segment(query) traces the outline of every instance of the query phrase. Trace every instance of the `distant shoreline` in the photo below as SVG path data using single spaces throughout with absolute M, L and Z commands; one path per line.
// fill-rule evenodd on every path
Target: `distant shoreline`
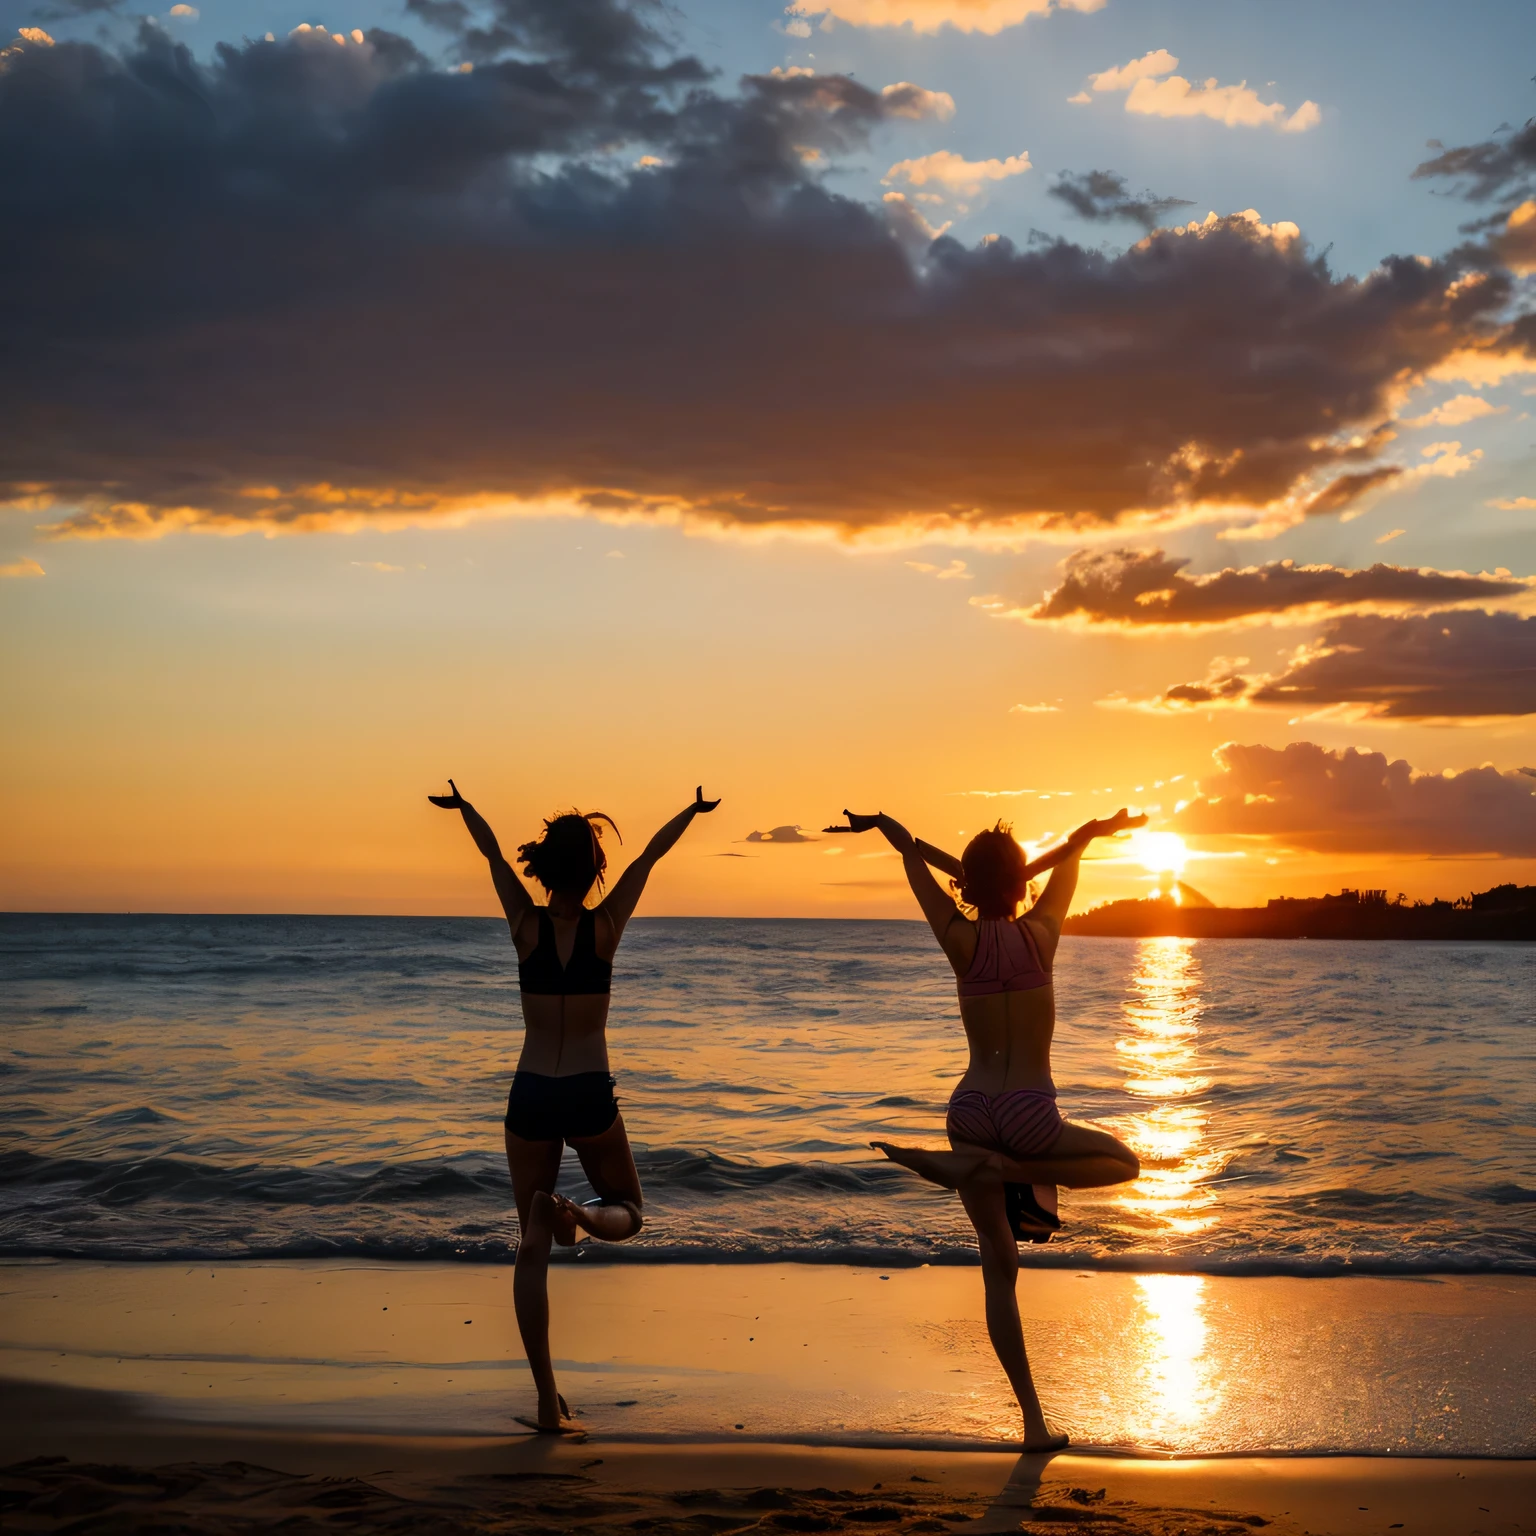
M 1338 939 L 1426 941 L 1470 940 L 1536 942 L 1536 888 L 1506 886 L 1459 901 L 1413 904 L 1386 901 L 1384 892 L 1348 890 L 1319 898 L 1276 898 L 1263 907 L 1226 908 L 1203 903 L 1183 904 L 1172 895 L 1116 901 L 1066 919 L 1064 934 L 1088 937 L 1162 937 L 1256 939 Z

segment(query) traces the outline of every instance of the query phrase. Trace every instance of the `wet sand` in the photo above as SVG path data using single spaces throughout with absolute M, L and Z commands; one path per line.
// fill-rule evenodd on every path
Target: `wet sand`
M 555 1348 L 565 1391 L 590 1424 L 586 1442 L 563 1443 L 507 1432 L 529 1397 L 503 1271 L 478 1266 L 295 1264 L 141 1266 L 31 1263 L 0 1266 L 0 1504 L 6 1529 L 94 1531 L 424 1530 L 615 1531 L 1058 1529 L 1156 1533 L 1234 1531 L 1493 1533 L 1536 1529 L 1536 1461 L 1469 1455 L 1468 1439 L 1495 1429 L 1505 1458 L 1531 1455 L 1533 1287 L 1529 1281 L 1215 1281 L 1147 1291 L 1137 1277 L 1067 1272 L 1024 1277 L 1020 1296 L 1047 1403 L 1075 1434 L 1073 1455 L 1022 1458 L 1006 1447 L 1017 1426 L 979 1327 L 979 1276 L 972 1270 L 881 1272 L 805 1266 L 570 1268 L 554 1276 Z M 1291 1453 L 1345 1450 L 1334 1430 L 1347 1419 L 1374 1457 Z M 1118 1433 L 1088 1441 L 1096 1423 Z

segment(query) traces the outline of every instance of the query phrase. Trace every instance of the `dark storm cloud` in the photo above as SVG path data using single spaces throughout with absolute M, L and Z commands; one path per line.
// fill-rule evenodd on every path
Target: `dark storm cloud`
M 588 78 L 620 85 L 702 80 L 707 72 L 691 56 L 658 61 L 670 42 L 667 8 L 657 0 L 631 0 L 625 5 L 612 0 L 496 0 L 483 10 L 455 0 L 405 0 L 406 12 L 457 38 L 463 56 L 475 61 L 494 59 L 510 53 L 531 55 Z
M 1251 694 L 1255 703 L 1311 711 L 1336 705 L 1356 705 L 1386 719 L 1469 718 L 1536 714 L 1536 619 L 1513 614 L 1470 611 L 1401 618 L 1360 615 L 1340 619 L 1327 627 L 1316 646 L 1308 648 L 1284 673 L 1263 683 Z
M 1246 658 L 1216 658 L 1203 680 L 1175 685 L 1150 699 L 1135 702 L 1116 695 L 1103 704 L 1166 713 L 1252 704 L 1312 714 L 1326 710 L 1343 710 L 1354 716 L 1394 720 L 1471 720 L 1536 714 L 1536 618 L 1475 610 L 1402 617 L 1351 614 L 1328 623 L 1317 641 L 1300 649 L 1281 673 L 1271 676 L 1243 674 Z
M 1496 204 L 1492 212 L 1463 226 L 1464 231 L 1480 235 L 1489 259 L 1519 272 L 1536 271 L 1536 167 L 1536 118 L 1531 119 L 1519 130 L 1479 143 L 1447 150 L 1416 167 L 1414 179 L 1450 179 L 1454 193 L 1476 204 Z
M 1314 852 L 1536 857 L 1536 782 L 1526 775 L 1485 766 L 1447 775 L 1415 772 L 1406 761 L 1352 748 L 1334 752 L 1309 742 L 1295 742 L 1285 748 L 1229 743 L 1216 750 L 1217 774 L 1201 779 L 1196 798 L 1176 814 L 1173 825 L 1186 834 L 1260 837 Z
M 1425 610 L 1462 602 L 1478 602 L 1525 593 L 1528 583 L 1519 579 L 1380 564 L 1359 571 L 1326 565 L 1297 565 L 1287 560 L 1193 576 L 1184 574 L 1188 559 L 1170 557 L 1161 550 L 1141 550 L 1078 551 L 1063 562 L 1065 574 L 1061 583 L 1021 616 L 1036 622 L 1062 622 L 1140 630 L 1158 626 L 1230 625 L 1285 616 L 1315 618 L 1328 611 L 1384 611 Z
M 845 77 L 783 72 L 712 87 L 697 61 L 670 53 L 659 8 L 512 0 L 461 17 L 435 0 L 457 42 L 492 33 L 469 72 L 448 71 L 384 30 L 340 46 L 320 31 L 219 49 L 205 65 L 154 27 L 121 53 L 88 44 L 23 45 L 0 62 L 1 278 L 10 297 L 0 377 L 0 496 L 46 508 L 67 535 L 151 534 L 180 526 L 311 528 L 558 498 L 615 516 L 692 515 L 723 524 L 1060 528 L 1185 517 L 1194 503 L 1248 507 L 1315 494 L 1325 478 L 1373 472 L 1402 382 L 1465 350 L 1510 351 L 1536 341 L 1505 326 L 1510 280 L 1498 272 L 1464 283 L 1458 263 L 1389 258 L 1365 279 L 1336 278 L 1291 230 L 1240 216 L 1153 235 L 1120 255 L 1056 245 L 928 243 L 908 209 L 838 195 L 825 169 L 934 97 L 911 86 L 887 95 Z
M 1149 192 L 1130 194 L 1125 179 L 1115 173 L 1101 170 L 1091 170 L 1084 173 L 1064 172 L 1047 189 L 1048 193 L 1066 203 L 1083 219 L 1100 222 L 1130 221 L 1150 230 L 1163 222 L 1166 215 L 1176 209 L 1194 206 L 1189 200 L 1169 197 L 1160 198 Z
M 1530 195 L 1536 187 L 1536 117 L 1517 131 L 1476 144 L 1449 149 L 1420 164 L 1413 173 L 1414 179 L 1451 179 L 1457 194 L 1476 202 L 1507 201 L 1512 203 Z

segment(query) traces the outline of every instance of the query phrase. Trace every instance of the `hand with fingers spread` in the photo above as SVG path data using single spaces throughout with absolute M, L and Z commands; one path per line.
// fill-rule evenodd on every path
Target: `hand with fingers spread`
M 1126 831 L 1146 825 L 1149 817 L 1145 814 L 1132 815 L 1123 806 L 1110 817 L 1086 823 L 1072 834 L 1071 841 L 1080 845 L 1085 845 L 1096 838 L 1116 836 Z
M 452 793 L 447 795 L 431 795 L 427 797 L 432 804 L 441 808 L 451 810 L 461 810 L 469 804 L 458 791 L 454 782 L 450 777 L 449 782 Z

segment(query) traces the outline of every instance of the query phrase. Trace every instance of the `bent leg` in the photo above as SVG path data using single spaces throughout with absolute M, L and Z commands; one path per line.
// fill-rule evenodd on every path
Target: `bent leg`
M 1131 1150 L 1108 1132 L 1066 1122 L 1048 1151 L 1035 1158 L 1017 1158 L 960 1143 L 950 1152 L 901 1147 L 882 1142 L 870 1143 L 894 1161 L 947 1188 L 958 1189 L 965 1183 L 990 1181 L 1075 1188 L 1103 1187 L 1133 1180 L 1139 1175 L 1140 1162 Z
M 997 1158 L 997 1165 L 1002 1178 L 1010 1182 L 1062 1185 L 1071 1188 L 1105 1187 L 1134 1180 L 1140 1174 L 1140 1162 L 1133 1151 L 1108 1132 L 1065 1121 L 1060 1132 L 1048 1151 L 1038 1158 Z
M 898 1164 L 943 1187 L 958 1190 L 964 1184 L 978 1178 L 986 1180 L 989 1169 L 998 1163 L 998 1155 L 984 1148 L 957 1142 L 951 1151 L 906 1147 L 882 1141 L 872 1141 L 870 1145 Z
M 519 1330 L 538 1396 L 538 1422 L 543 1428 L 558 1428 L 562 1421 L 561 1405 L 550 1355 L 547 1281 L 549 1257 L 559 1211 L 552 1193 L 560 1168 L 561 1142 L 525 1140 L 506 1130 L 506 1152 L 519 1214 L 520 1236 L 514 1271 L 514 1304 Z
M 1018 1401 L 1023 1419 L 1025 1451 L 1059 1450 L 1067 1444 L 1067 1437 L 1053 1434 L 1047 1425 L 1028 1362 L 1016 1297 L 1018 1255 L 1015 1240 L 1008 1226 L 1002 1186 L 1000 1182 L 965 1183 L 958 1192 L 978 1237 L 985 1294 L 985 1315 L 990 1340 Z
M 643 1194 L 621 1114 L 607 1130 L 594 1137 L 572 1138 L 570 1143 L 577 1153 L 586 1176 L 602 1204 L 580 1205 L 565 1200 L 563 1207 L 577 1224 L 593 1236 L 608 1241 L 623 1241 L 637 1235 L 643 1223 Z

